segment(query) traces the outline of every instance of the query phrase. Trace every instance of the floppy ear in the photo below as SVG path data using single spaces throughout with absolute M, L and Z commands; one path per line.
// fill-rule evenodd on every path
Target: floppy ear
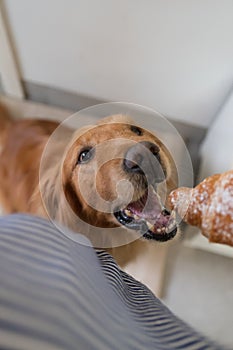
M 60 172 L 60 167 L 57 167 L 56 171 L 52 170 L 53 174 L 49 171 L 46 175 L 42 180 L 40 185 L 42 193 L 42 198 L 44 203 L 45 209 L 50 219 L 54 220 L 75 231 L 77 231 L 77 215 L 81 207 L 78 199 L 71 185 L 68 180 L 66 183 L 62 184 Z M 81 226 L 79 222 L 79 229 Z
M 45 173 L 44 173 L 42 178 L 40 178 L 40 184 L 38 190 L 40 193 L 43 202 L 44 208 L 48 215 L 51 219 L 56 219 L 59 210 L 60 204 L 60 195 L 59 186 L 60 188 L 59 180 L 55 182 L 55 179 L 59 179 L 58 169 L 54 170 L 49 169 L 49 171 Z
M 76 194 L 76 193 L 72 185 L 71 181 L 67 181 L 62 185 L 65 198 L 72 210 L 78 215 L 79 212 L 80 214 L 82 210 L 82 206 L 80 201 Z

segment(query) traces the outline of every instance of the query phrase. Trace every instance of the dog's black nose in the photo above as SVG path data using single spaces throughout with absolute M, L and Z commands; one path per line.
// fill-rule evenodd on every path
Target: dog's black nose
M 142 174 L 146 176 L 153 181 L 160 182 L 165 179 L 165 175 L 161 165 L 161 161 L 160 157 L 159 152 L 160 151 L 158 146 L 150 142 L 146 141 L 142 141 L 134 145 L 127 150 L 123 163 L 124 170 L 129 173 Z

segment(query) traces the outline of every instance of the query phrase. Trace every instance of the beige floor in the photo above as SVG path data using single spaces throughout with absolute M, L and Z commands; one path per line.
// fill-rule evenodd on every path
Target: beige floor
M 166 275 L 164 303 L 175 313 L 184 320 L 200 331 L 219 342 L 226 345 L 233 350 L 233 334 L 232 330 L 233 322 L 233 259 L 204 251 L 186 247 L 182 244 L 178 244 L 171 249 L 168 259 Z
M 160 245 L 147 256 L 145 260 L 141 263 L 145 265 L 150 264 L 150 272 L 148 272 L 146 277 L 159 291 L 158 286 L 154 285 L 158 279 L 158 267 L 151 262 L 155 253 L 157 257 L 168 254 L 165 273 L 160 269 L 161 276 L 159 278 L 161 282 L 161 277 L 165 276 L 165 282 L 163 287 L 164 295 L 163 300 L 166 305 L 181 318 L 203 333 L 225 345 L 233 350 L 233 334 L 232 330 L 233 320 L 233 259 L 210 253 L 186 247 L 181 240 L 171 245 L 167 251 Z M 12 112 L 17 116 L 30 116 L 62 120 L 71 114 L 71 111 L 57 109 L 34 103 L 20 103 L 20 101 L 8 99 L 1 97 L 0 102 L 7 104 Z M 143 267 L 142 271 L 146 271 Z

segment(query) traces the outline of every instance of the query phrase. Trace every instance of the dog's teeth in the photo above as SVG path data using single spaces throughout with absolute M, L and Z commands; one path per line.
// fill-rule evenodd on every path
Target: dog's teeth
M 151 223 L 147 221 L 147 225 L 150 230 L 153 228 L 153 224 L 151 224 Z
M 132 215 L 131 211 L 127 209 L 124 210 L 124 211 L 127 216 L 131 217 Z
M 170 232 L 171 231 L 175 228 L 175 222 L 174 221 L 170 223 L 167 228 L 166 231 Z

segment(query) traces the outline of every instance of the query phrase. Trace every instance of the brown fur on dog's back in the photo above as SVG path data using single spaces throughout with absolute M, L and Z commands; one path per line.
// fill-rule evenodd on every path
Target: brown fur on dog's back
M 38 186 L 39 178 L 38 168 L 39 170 L 41 155 L 49 137 L 59 124 L 55 122 L 40 120 L 24 120 L 14 121 L 6 117 L 6 115 L 2 115 L 0 118 L 0 124 L 2 127 L 4 137 L 4 141 L 2 145 L 2 151 L 0 159 L 0 201 L 3 205 L 5 213 L 20 212 L 32 212 L 30 199 L 35 190 Z

